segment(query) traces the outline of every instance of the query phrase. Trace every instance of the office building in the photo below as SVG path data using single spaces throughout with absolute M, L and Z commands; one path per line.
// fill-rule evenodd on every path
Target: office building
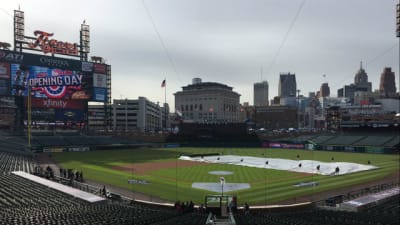
M 393 71 L 392 72 L 390 67 L 385 67 L 382 73 L 381 72 L 380 82 L 379 91 L 382 96 L 387 97 L 395 96 L 396 94 L 396 88 L 395 75 Z
M 368 82 L 368 76 L 364 69 L 362 67 L 362 62 L 360 62 L 360 68 L 356 74 L 354 78 L 354 85 L 358 87 L 359 88 L 364 88 L 367 92 L 371 92 L 372 90 L 372 83 L 370 82 Z
M 323 83 L 320 88 L 319 95 L 321 97 L 329 97 L 330 95 L 330 89 L 328 85 L 328 83 Z
M 278 96 L 282 98 L 291 97 L 295 97 L 296 95 L 296 93 L 297 87 L 295 74 L 287 73 L 280 73 L 280 76 L 278 90 Z
M 269 95 L 268 90 L 269 92 L 269 86 L 267 81 L 262 81 L 264 82 L 254 83 L 254 90 L 253 88 L 254 94 L 254 106 L 268 106 L 269 104 Z
M 184 121 L 191 122 L 207 122 L 218 123 L 237 122 L 239 121 L 240 101 L 240 94 L 233 91 L 233 88 L 224 84 L 212 82 L 202 82 L 200 78 L 193 78 L 192 84 L 182 87 L 182 91 L 175 92 L 175 109 L 181 113 Z
M 368 81 L 368 76 L 363 67 L 362 66 L 362 61 L 360 64 L 360 68 L 355 75 L 354 79 L 354 83 L 349 85 L 345 85 L 342 89 L 338 89 L 337 93 L 338 97 L 343 97 L 348 98 L 352 101 L 351 102 L 356 104 L 356 102 L 354 102 L 355 93 L 358 92 L 368 92 L 368 93 L 372 92 L 372 83 Z
M 151 132 L 163 130 L 163 120 L 169 113 L 169 109 L 167 104 L 166 108 L 162 107 L 158 104 L 151 102 L 147 98 L 143 97 L 139 97 L 138 99 L 114 99 L 112 107 L 113 107 L 113 130 L 118 131 L 123 131 L 127 132 L 132 131 Z

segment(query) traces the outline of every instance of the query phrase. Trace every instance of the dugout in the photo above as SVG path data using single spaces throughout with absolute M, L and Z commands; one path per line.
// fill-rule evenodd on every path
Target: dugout
M 227 217 L 230 210 L 236 210 L 237 206 L 237 200 L 236 196 L 226 195 L 206 195 L 205 198 L 205 204 L 206 212 L 209 213 L 211 212 L 212 214 L 217 216 L 218 217 Z

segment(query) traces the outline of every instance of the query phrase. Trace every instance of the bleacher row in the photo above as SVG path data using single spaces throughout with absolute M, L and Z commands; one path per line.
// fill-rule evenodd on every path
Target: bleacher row
M 14 171 L 24 171 L 29 173 L 33 173 L 36 166 L 36 164 L 32 158 L 33 157 L 31 157 L 27 155 L 21 155 L 13 153 L 5 152 L 1 152 L 0 150 L 0 173 L 8 173 Z
M 363 135 L 319 135 L 308 139 L 311 141 L 319 145 L 330 145 L 353 146 L 361 146 L 359 147 L 367 146 L 392 147 L 400 143 L 400 136 L 398 135 L 379 136 Z
M 8 133 L 0 131 L 0 151 L 13 152 L 17 152 L 21 154 L 24 154 L 26 150 L 27 141 L 25 137 L 21 135 L 11 135 Z
M 242 212 L 239 212 L 235 214 L 236 225 L 322 225 L 369 225 L 398 225 L 400 220 L 400 207 L 399 205 L 400 197 L 398 196 L 382 205 L 378 205 L 364 212 L 352 212 L 329 210 L 314 209 L 293 211 L 291 212 L 273 212 L 267 213 L 263 210 L 253 211 L 248 215 Z
M 105 145 L 113 145 L 118 144 L 129 145 L 140 144 L 140 142 L 130 139 L 108 136 L 64 136 L 66 135 L 61 136 L 55 135 L 57 136 L 32 136 L 32 145 L 35 146 L 82 146 Z
M 69 225 L 78 224 L 131 224 L 144 225 L 151 224 L 155 225 L 178 224 L 184 224 L 191 225 L 203 224 L 206 219 L 207 215 L 195 212 L 186 214 L 178 213 L 175 209 L 159 206 L 148 205 L 136 202 L 124 203 L 108 201 L 97 203 L 88 203 L 37 183 L 15 175 L 9 172 L 16 170 L 21 170 L 27 172 L 33 172 L 32 170 L 36 165 L 33 159 L 23 155 L 14 154 L 6 152 L 0 152 L 0 225 L 11 225 L 61 224 Z
M 59 224 L 64 225 L 87 224 L 105 224 L 164 225 L 204 225 L 208 214 L 196 212 L 181 213 L 172 208 L 152 205 L 136 202 L 118 202 L 109 200 L 96 203 L 89 203 L 13 174 L 10 171 L 19 170 L 32 173 L 37 164 L 32 156 L 23 154 L 4 152 L 0 151 L 0 225 L 14 225 Z M 393 225 L 398 224 L 400 212 L 399 195 L 397 197 L 383 204 L 371 208 L 364 212 L 354 212 L 332 211 L 317 209 L 307 209 L 295 211 L 270 212 L 265 210 L 250 210 L 249 216 L 240 211 L 234 215 L 237 225 L 315 225 L 319 224 L 332 225 L 340 224 L 345 225 Z

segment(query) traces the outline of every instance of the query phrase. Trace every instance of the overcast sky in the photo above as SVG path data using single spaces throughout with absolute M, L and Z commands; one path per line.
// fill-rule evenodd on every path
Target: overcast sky
M 346 84 L 352 83 L 362 61 L 374 89 L 378 89 L 380 75 L 384 67 L 392 67 L 398 82 L 399 56 L 399 39 L 395 36 L 397 0 L 144 0 L 68 0 L 1 0 L 0 9 L 0 41 L 13 43 L 13 10 L 19 8 L 25 12 L 26 35 L 33 36 L 34 29 L 53 33 L 57 40 L 71 42 L 79 42 L 79 29 L 83 19 L 91 26 L 91 56 L 103 56 L 112 67 L 112 98 L 137 98 L 143 96 L 154 102 L 164 103 L 164 90 L 160 86 L 163 79 L 167 78 L 167 101 L 174 110 L 174 93 L 192 82 L 192 78 L 198 77 L 205 81 L 224 83 L 230 86 L 241 95 L 240 102 L 249 102 L 253 105 L 253 83 L 266 79 L 269 83 L 269 95 L 271 99 L 278 94 L 279 72 L 290 72 L 296 74 L 297 86 L 303 95 L 318 90 L 322 82 L 328 82 L 332 95 L 336 96 L 337 89 Z

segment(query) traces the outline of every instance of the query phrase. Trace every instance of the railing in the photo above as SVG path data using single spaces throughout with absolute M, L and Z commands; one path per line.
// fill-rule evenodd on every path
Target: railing
M 52 181 L 56 181 L 62 184 L 70 186 L 80 190 L 88 192 L 93 194 L 100 195 L 101 195 L 101 187 L 97 187 L 92 185 L 76 181 L 76 180 L 69 179 L 58 176 L 54 176 L 54 180 Z
M 386 183 L 375 185 L 368 187 L 349 192 L 346 194 L 334 196 L 332 196 L 329 198 L 315 202 L 315 205 L 319 207 L 333 206 L 344 201 L 348 201 L 367 195 L 380 192 L 386 190 L 394 188 L 400 186 L 400 182 L 393 182 L 391 183 Z

